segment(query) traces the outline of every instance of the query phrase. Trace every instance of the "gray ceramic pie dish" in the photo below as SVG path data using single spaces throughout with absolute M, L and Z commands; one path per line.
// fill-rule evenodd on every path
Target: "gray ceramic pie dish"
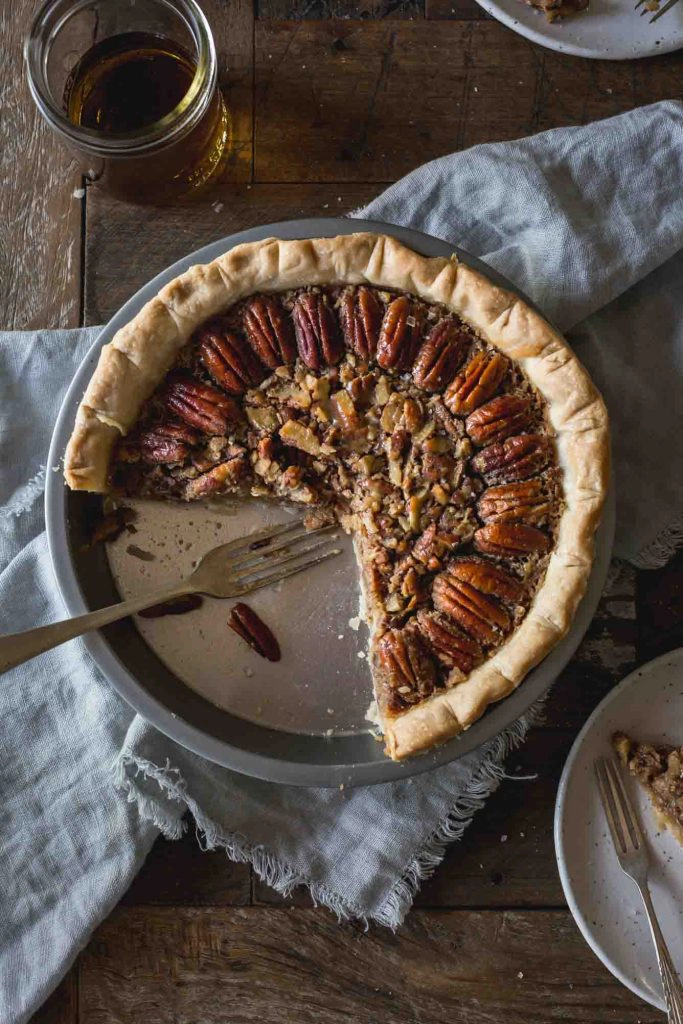
M 283 784 L 329 787 L 367 785 L 402 779 L 453 761 L 493 738 L 523 714 L 548 688 L 573 655 L 593 616 L 607 575 L 614 530 L 614 496 L 610 493 L 597 537 L 596 558 L 587 590 L 568 635 L 508 698 L 490 708 L 466 733 L 435 750 L 401 763 L 392 762 L 382 753 L 382 746 L 368 733 L 327 737 L 289 732 L 261 726 L 219 709 L 179 680 L 146 644 L 129 619 L 83 638 L 90 655 L 121 696 L 139 713 L 173 740 L 213 761 L 244 774 Z M 336 235 L 368 230 L 391 234 L 423 255 L 448 257 L 455 251 L 461 261 L 482 271 L 493 281 L 524 296 L 510 282 L 473 257 L 436 238 L 412 230 L 372 221 L 314 218 L 271 224 L 234 234 L 195 251 L 156 277 L 133 296 L 103 329 L 75 375 L 55 425 L 48 466 L 61 464 L 80 399 L 97 362 L 100 349 L 162 286 L 195 263 L 207 263 L 234 245 L 274 236 L 290 239 Z M 54 572 L 68 613 L 73 616 L 120 600 L 102 546 L 83 551 L 90 525 L 102 506 L 100 496 L 69 492 L 60 473 L 48 473 L 46 490 L 46 525 Z

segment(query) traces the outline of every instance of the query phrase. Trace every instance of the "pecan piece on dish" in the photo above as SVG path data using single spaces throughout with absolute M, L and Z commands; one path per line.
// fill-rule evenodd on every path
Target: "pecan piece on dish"
M 511 623 L 510 616 L 502 605 L 491 596 L 481 592 L 476 587 L 452 574 L 448 569 L 435 578 L 433 586 L 433 600 L 435 608 L 454 621 L 467 633 L 484 646 L 489 646 L 498 642 L 503 634 L 509 630 Z
M 496 352 L 481 351 L 473 357 L 453 380 L 445 392 L 444 403 L 453 414 L 468 415 L 491 398 L 501 384 L 509 365 L 507 358 Z
M 250 299 L 243 312 L 243 323 L 249 342 L 261 362 L 271 370 L 295 362 L 296 350 L 291 322 L 279 299 L 272 295 L 261 295 Z
M 382 321 L 382 305 L 372 289 L 360 287 L 356 289 L 347 289 L 343 294 L 340 301 L 340 311 L 343 333 L 347 348 L 366 361 L 374 358 L 376 352 L 380 326 Z
M 405 295 L 401 295 L 392 301 L 386 309 L 380 330 L 376 358 L 380 367 L 400 372 L 412 366 L 420 338 L 423 317 L 422 310 Z
M 421 346 L 414 363 L 413 378 L 416 385 L 428 391 L 434 392 L 442 390 L 453 378 L 454 374 L 464 359 L 469 342 L 469 339 L 461 324 L 454 318 L 444 318 L 431 329 Z
M 435 655 L 446 667 L 456 667 L 466 674 L 470 673 L 472 669 L 483 657 L 482 649 L 476 641 L 461 631 L 452 620 L 437 612 L 429 612 L 422 608 L 417 615 L 417 621 L 420 631 Z
M 391 629 L 384 634 L 378 645 L 379 658 L 384 669 L 388 683 L 402 704 L 407 705 L 421 701 L 433 692 L 436 681 L 436 667 L 419 632 L 412 625 L 401 629 Z
M 531 421 L 531 402 L 529 397 L 509 394 L 498 396 L 477 409 L 468 416 L 465 423 L 467 433 L 477 446 L 481 447 L 495 442 L 499 442 L 510 436 L 524 431 Z
M 533 478 L 523 481 L 489 487 L 480 495 L 477 506 L 478 515 L 483 522 L 521 521 L 534 525 L 543 524 L 549 517 L 553 509 L 552 501 L 545 483 L 539 478 Z
M 448 571 L 454 577 L 473 586 L 481 593 L 495 597 L 504 602 L 515 604 L 520 600 L 524 592 L 524 587 L 519 579 L 495 564 L 478 558 L 458 558 L 450 563 Z
M 182 423 L 168 423 L 159 424 L 139 434 L 136 445 L 141 458 L 146 462 L 157 464 L 174 464 L 184 462 L 190 453 L 191 448 L 199 442 L 201 435 Z
M 281 655 L 280 649 L 277 639 L 270 629 L 248 605 L 239 601 L 231 610 L 228 625 L 260 656 L 272 662 L 280 661 Z
M 500 557 L 519 557 L 534 553 L 544 553 L 550 548 L 550 539 L 544 532 L 535 527 L 520 523 L 504 523 L 490 523 L 476 531 L 474 538 L 474 546 L 480 552 Z
M 472 468 L 485 479 L 487 483 L 493 484 L 518 482 L 535 475 L 546 467 L 550 461 L 552 450 L 550 439 L 543 435 L 533 434 L 524 434 L 508 438 L 504 441 L 485 448 L 471 459 Z
M 241 415 L 240 407 L 235 400 L 209 385 L 204 384 L 192 377 L 178 374 L 168 385 L 165 396 L 165 405 L 174 413 L 191 426 L 206 434 L 213 435 L 225 434 L 231 423 L 239 419 Z
M 246 453 L 243 449 L 237 448 L 235 454 L 228 452 L 229 458 L 225 461 L 187 483 L 185 490 L 185 500 L 192 500 L 204 497 L 234 487 L 242 476 L 247 466 Z
M 296 299 L 292 312 L 297 345 L 300 357 L 307 367 L 316 372 L 324 367 L 334 365 L 339 362 L 344 352 L 344 344 L 340 334 L 335 314 L 324 293 L 304 292 Z
M 230 394 L 241 395 L 248 389 L 257 385 L 266 377 L 267 371 L 245 339 L 222 326 L 217 320 L 198 331 L 198 348 L 200 360 L 207 371 L 217 384 Z

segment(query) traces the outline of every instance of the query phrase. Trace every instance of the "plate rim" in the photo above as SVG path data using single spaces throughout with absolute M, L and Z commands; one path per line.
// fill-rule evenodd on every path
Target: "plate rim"
M 570 42 L 566 43 L 528 25 L 509 13 L 495 0 L 477 0 L 478 4 L 495 19 L 516 33 L 539 45 L 559 53 L 595 60 L 634 60 L 676 52 L 683 47 L 683 37 L 664 45 L 651 44 L 636 52 L 618 48 L 613 51 L 598 50 Z M 537 11 L 539 18 L 543 17 L 542 11 Z M 549 23 L 545 24 L 546 31 Z
M 674 658 L 683 661 L 683 646 L 666 652 L 635 668 L 607 693 L 591 713 L 574 740 L 561 774 L 555 805 L 553 828 L 555 855 L 563 891 L 573 917 L 584 939 L 595 954 L 614 977 L 645 1002 L 666 1013 L 665 1001 L 653 999 L 651 995 L 638 987 L 634 980 L 622 972 L 602 948 L 576 900 L 567 869 L 568 858 L 564 854 L 563 821 L 570 776 L 584 741 L 599 716 L 626 690 L 640 682 L 644 675 L 664 661 Z
M 496 704 L 468 730 L 430 752 L 397 763 L 387 758 L 355 763 L 311 763 L 270 757 L 267 752 L 254 753 L 212 736 L 174 714 L 154 697 L 118 658 L 114 649 L 99 631 L 81 638 L 95 663 L 122 698 L 153 725 L 182 746 L 225 767 L 267 781 L 293 785 L 327 787 L 370 785 L 395 781 L 415 776 L 464 756 L 500 734 L 545 694 L 572 656 L 591 622 L 604 587 L 611 555 L 615 518 L 614 489 L 610 486 L 598 531 L 595 557 L 587 588 L 568 633 L 510 695 Z M 286 238 L 326 237 L 366 230 L 387 233 L 427 255 L 456 255 L 461 261 L 482 271 L 488 278 L 520 295 L 534 309 L 534 302 L 500 273 L 456 245 L 414 229 L 374 220 L 316 217 L 274 222 L 223 236 L 182 257 L 148 281 L 127 300 L 100 331 L 76 371 L 57 415 L 49 452 L 49 465 L 61 465 L 75 412 L 102 346 L 165 284 L 194 263 L 207 261 L 240 243 L 280 235 Z M 48 474 L 45 492 L 45 518 L 49 552 L 60 595 L 70 616 L 89 611 L 69 549 L 66 507 L 67 488 L 61 472 Z

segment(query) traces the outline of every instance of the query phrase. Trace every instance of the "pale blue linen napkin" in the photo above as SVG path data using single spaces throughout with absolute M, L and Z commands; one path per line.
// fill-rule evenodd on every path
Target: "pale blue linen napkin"
M 76 640 L 4 676 L 2 682 L 0 873 L 6 884 L 0 927 L 0 1022 L 24 1023 L 58 981 L 94 927 L 124 893 L 160 828 L 169 836 L 180 835 L 183 812 L 190 808 L 208 845 L 222 845 L 233 858 L 250 860 L 262 876 L 285 892 L 300 881 L 308 884 L 315 898 L 339 912 L 396 926 L 407 910 L 421 878 L 441 859 L 444 843 L 458 836 L 502 775 L 504 752 L 526 735 L 529 717 L 475 754 L 409 782 L 343 793 L 278 787 L 237 776 L 187 752 L 152 729 L 113 694 Z M 662 564 L 681 532 L 680 386 L 683 369 L 683 258 L 675 255 L 683 244 L 683 104 L 663 103 L 584 128 L 558 130 L 518 142 L 477 147 L 421 167 L 358 214 L 407 224 L 457 242 L 512 277 L 566 330 L 606 394 L 614 423 L 619 503 L 618 551 L 638 564 Z M 46 550 L 41 499 L 49 437 L 63 392 L 97 331 L 0 333 L 0 587 L 4 633 L 25 628 L 63 616 Z

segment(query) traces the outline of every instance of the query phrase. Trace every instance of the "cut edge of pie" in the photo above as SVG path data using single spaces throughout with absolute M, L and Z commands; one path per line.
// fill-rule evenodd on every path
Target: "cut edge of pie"
M 655 819 L 659 826 L 669 830 L 679 843 L 683 846 L 683 747 L 676 747 L 670 744 L 655 744 L 634 740 L 625 733 L 618 730 L 612 737 L 612 744 L 622 764 L 646 791 L 652 807 Z
M 564 500 L 545 574 L 522 621 L 495 652 L 463 679 L 462 673 L 446 681 L 447 688 L 383 721 L 387 752 L 397 760 L 441 743 L 470 726 L 489 705 L 510 693 L 568 630 L 587 583 L 592 564 L 594 538 L 607 489 L 609 473 L 609 434 L 606 408 L 591 379 L 562 337 L 518 296 L 499 287 L 459 260 L 421 257 L 391 237 L 363 232 L 345 236 L 289 241 L 274 238 L 236 246 L 209 264 L 194 266 L 164 287 L 105 347 L 81 403 L 65 458 L 65 476 L 70 489 L 107 493 L 111 458 L 118 441 L 133 429 L 141 409 L 172 368 L 183 348 L 200 325 L 255 293 L 279 293 L 298 288 L 365 285 L 402 292 L 455 313 L 478 337 L 515 363 L 544 400 L 561 473 Z M 373 678 L 376 690 L 380 672 L 376 636 L 371 643 Z M 366 586 L 367 615 L 376 620 Z

